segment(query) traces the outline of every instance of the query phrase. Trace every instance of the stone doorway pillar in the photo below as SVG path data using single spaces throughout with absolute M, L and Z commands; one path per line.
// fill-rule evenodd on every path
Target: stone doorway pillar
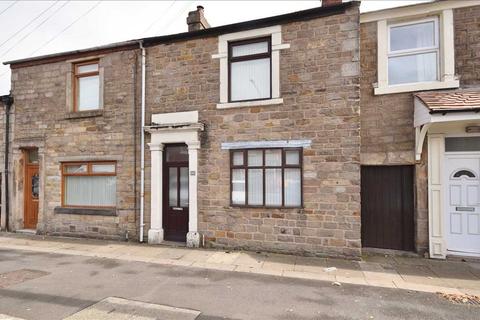
M 198 150 L 200 147 L 200 141 L 192 141 L 187 143 L 188 147 L 189 163 L 189 231 L 187 234 L 186 242 L 188 247 L 200 247 L 200 236 L 198 232 L 198 213 L 197 190 L 198 162 Z
M 151 209 L 150 228 L 148 232 L 148 244 L 158 244 L 164 241 L 163 218 L 163 194 L 162 190 L 163 176 L 163 144 L 149 144 L 151 155 Z
M 165 144 L 184 143 L 188 145 L 189 171 L 189 224 L 186 239 L 187 246 L 192 247 L 199 247 L 201 243 L 201 235 L 198 231 L 198 201 L 197 196 L 198 174 L 198 151 L 200 148 L 200 141 L 199 132 L 204 131 L 204 125 L 198 122 L 198 111 L 192 111 L 190 112 L 184 112 L 157 114 L 152 115 L 152 125 L 146 129 L 151 135 L 151 142 L 148 144 L 151 152 L 151 187 L 150 191 L 151 197 L 150 224 L 150 228 L 148 232 L 148 243 L 153 244 L 158 244 L 164 241 L 163 216 L 163 152 Z

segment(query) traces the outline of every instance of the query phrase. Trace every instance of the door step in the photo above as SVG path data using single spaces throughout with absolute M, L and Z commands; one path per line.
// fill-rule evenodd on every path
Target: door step
M 15 230 L 15 234 L 16 233 L 24 234 L 35 235 L 37 231 L 34 229 L 17 229 L 19 230 Z

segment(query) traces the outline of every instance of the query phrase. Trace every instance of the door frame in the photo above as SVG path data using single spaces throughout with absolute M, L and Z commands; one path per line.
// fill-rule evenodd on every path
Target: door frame
M 151 190 L 150 205 L 150 228 L 148 231 L 148 243 L 153 244 L 159 244 L 164 241 L 163 218 L 163 156 L 165 144 L 181 143 L 188 145 L 189 189 L 189 214 L 188 231 L 186 241 L 187 247 L 199 247 L 203 242 L 203 238 L 198 231 L 198 214 L 197 191 L 198 169 L 198 154 L 201 146 L 200 139 L 200 134 L 204 129 L 204 125 L 198 121 L 198 111 L 190 111 L 186 112 L 181 112 L 157 114 L 152 114 L 152 121 L 153 125 L 145 129 L 150 133 L 151 140 L 149 144 L 151 165 L 150 175 L 151 181 L 150 186 Z
M 187 144 L 183 143 L 170 143 L 164 145 L 163 160 L 164 165 L 163 168 L 162 182 L 163 188 L 163 200 L 162 209 L 163 207 L 162 217 L 165 239 L 169 241 L 178 241 L 180 240 L 167 239 L 167 229 L 169 210 L 169 168 L 176 167 L 174 168 L 182 167 L 186 166 L 189 172 L 189 161 L 181 161 L 171 162 L 176 165 L 170 165 L 167 161 L 167 150 L 169 147 L 182 146 L 188 150 Z M 180 180 L 178 178 L 177 183 L 177 187 L 178 201 L 180 201 Z M 186 228 L 188 234 L 188 223 L 189 217 L 187 217 L 187 223 Z M 177 177 L 179 178 L 178 171 L 177 172 Z M 186 238 L 182 241 L 185 242 Z
M 471 253 L 452 250 L 449 249 L 448 237 L 447 235 L 449 223 L 447 223 L 448 214 L 449 208 L 449 179 L 450 173 L 447 169 L 447 161 L 457 158 L 468 159 L 478 159 L 480 164 L 480 151 L 462 152 L 444 152 L 443 165 L 443 181 L 445 181 L 443 188 L 444 199 L 443 204 L 443 213 L 442 218 L 444 219 L 443 228 L 445 245 L 446 255 L 452 255 L 465 256 L 480 257 L 480 253 Z M 445 137 L 463 137 L 458 135 L 445 135 Z M 480 175 L 480 170 L 476 173 Z M 469 137 L 474 135 L 468 135 Z
M 28 153 L 33 150 L 37 150 L 37 154 L 39 152 L 38 148 L 33 147 L 29 148 L 22 148 L 23 172 L 24 181 L 23 182 L 23 205 L 24 203 L 23 211 L 23 226 L 26 230 L 28 226 L 25 226 L 27 211 L 29 204 L 29 199 L 31 199 L 27 195 L 31 193 L 31 190 L 29 190 L 27 180 L 28 172 L 30 168 L 36 168 L 40 179 L 40 168 L 39 159 L 37 163 L 30 163 L 29 160 Z M 39 214 L 40 207 L 38 203 L 38 207 L 36 215 L 36 219 L 37 223 L 33 229 L 37 229 Z M 40 193 L 39 191 L 38 201 L 40 201 Z M 40 187 L 40 181 L 39 182 L 39 189 Z

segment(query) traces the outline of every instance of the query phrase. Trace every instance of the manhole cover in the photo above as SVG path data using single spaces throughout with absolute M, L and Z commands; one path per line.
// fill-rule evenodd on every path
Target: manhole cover
M 464 294 L 454 294 L 438 293 L 439 296 L 451 302 L 456 304 L 469 305 L 480 306 L 480 298 L 479 296 Z
M 17 270 L 5 273 L 0 274 L 0 288 L 3 288 L 18 284 L 23 282 L 41 277 L 49 274 L 50 273 L 38 270 L 25 269 Z

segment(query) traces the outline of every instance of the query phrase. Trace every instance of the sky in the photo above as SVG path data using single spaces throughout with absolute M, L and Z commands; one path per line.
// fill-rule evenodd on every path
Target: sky
M 320 5 L 320 0 L 302 1 L 275 1 L 272 7 L 273 1 L 190 1 L 184 0 L 166 1 L 71 1 L 0 1 L 0 62 L 85 48 L 144 37 L 178 33 L 187 31 L 186 18 L 189 11 L 195 10 L 197 4 L 205 7 L 205 15 L 211 26 L 217 26 L 312 8 Z M 363 0 L 361 6 L 361 12 L 365 12 L 392 7 L 408 5 L 428 0 Z M 8 94 L 10 89 L 10 68 L 1 64 L 0 69 L 0 95 Z

